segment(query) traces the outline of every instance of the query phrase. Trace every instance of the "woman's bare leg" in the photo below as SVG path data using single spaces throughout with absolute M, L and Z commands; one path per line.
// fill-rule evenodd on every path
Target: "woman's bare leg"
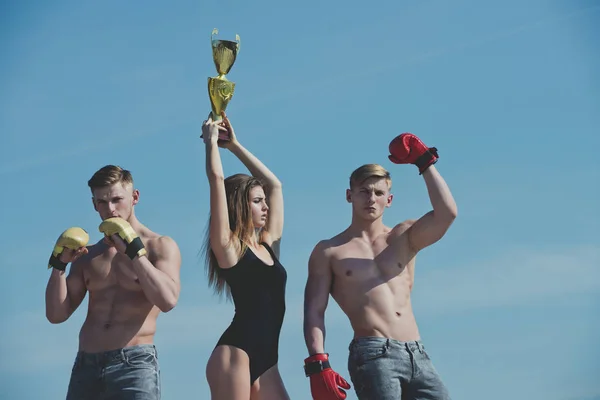
M 291 400 L 286 390 L 282 379 L 279 372 L 277 364 L 276 364 L 264 373 L 256 380 L 252 386 L 250 400 Z
M 250 400 L 250 383 L 249 360 L 248 355 L 242 350 L 232 346 L 222 345 L 216 347 L 208 361 L 206 369 L 206 376 L 211 392 L 211 400 Z

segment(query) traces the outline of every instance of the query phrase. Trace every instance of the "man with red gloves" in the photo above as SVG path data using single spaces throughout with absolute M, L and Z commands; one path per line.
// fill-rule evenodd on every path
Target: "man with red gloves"
M 355 392 L 360 400 L 417 399 L 443 400 L 450 399 L 448 391 L 434 367 L 423 345 L 412 309 L 410 296 L 414 281 L 415 256 L 419 251 L 441 239 L 457 217 L 457 207 L 448 187 L 434 165 L 438 159 L 437 149 L 427 147 L 416 135 L 404 133 L 391 140 L 389 160 L 396 164 L 411 164 L 416 165 L 425 182 L 433 209 L 417 220 L 407 220 L 391 228 L 384 225 L 382 220 L 384 209 L 392 205 L 391 176 L 381 165 L 369 164 L 361 166 L 352 173 L 346 195 L 347 200 L 352 206 L 352 221 L 348 228 L 332 238 L 320 241 L 314 248 L 309 261 L 309 272 L 305 291 L 304 333 L 309 356 L 304 363 L 305 373 L 310 379 L 313 400 L 333 400 L 344 399 L 350 386 L 346 380 L 331 368 L 328 355 L 324 350 L 325 331 L 324 316 L 330 293 L 349 319 L 354 332 L 349 348 L 348 368 Z

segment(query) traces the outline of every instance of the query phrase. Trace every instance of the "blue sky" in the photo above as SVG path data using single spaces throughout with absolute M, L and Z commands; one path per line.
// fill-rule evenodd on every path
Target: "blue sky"
M 241 36 L 242 50 L 228 77 L 238 85 L 228 110 L 240 141 L 264 161 L 283 181 L 287 215 L 281 258 L 288 271 L 287 313 L 281 337 L 280 370 L 292 399 L 309 399 L 309 381 L 303 376 L 302 298 L 308 256 L 316 242 L 347 227 L 351 211 L 343 196 L 350 172 L 363 163 L 380 162 L 393 173 L 395 200 L 383 219 L 389 226 L 430 210 L 425 186 L 415 167 L 392 165 L 387 159 L 387 143 L 400 132 L 412 131 L 441 153 L 437 166 L 451 188 L 459 206 L 459 217 L 444 239 L 418 256 L 413 302 L 424 342 L 455 400 L 586 400 L 599 399 L 600 337 L 600 243 L 598 206 L 600 169 L 595 153 L 600 146 L 600 4 L 596 1 L 509 0 L 500 2 L 426 0 L 366 2 L 184 1 L 109 2 L 3 2 L 0 6 L 0 177 L 4 187 L 0 212 L 0 259 L 4 270 L 0 290 L 4 306 L 0 308 L 0 385 L 5 399 L 64 398 L 87 300 L 66 324 L 52 325 L 44 318 L 44 292 L 48 277 L 47 260 L 57 235 L 68 226 L 83 226 L 97 241 L 99 218 L 93 210 L 86 182 L 96 169 L 111 162 L 132 170 L 142 197 L 136 215 L 153 230 L 173 237 L 182 249 L 182 290 L 178 307 L 160 317 L 156 340 L 162 367 L 163 399 L 209 399 L 204 370 L 211 350 L 233 315 L 233 305 L 220 301 L 208 290 L 199 251 L 208 213 L 208 192 L 200 127 L 209 110 L 205 78 L 215 75 L 209 43 L 211 29 L 218 27 L 222 38 Z M 347 377 L 347 347 L 353 332 L 338 307 L 330 300 L 326 346 L 335 369 Z M 244 171 L 240 162 L 223 152 L 225 174 Z

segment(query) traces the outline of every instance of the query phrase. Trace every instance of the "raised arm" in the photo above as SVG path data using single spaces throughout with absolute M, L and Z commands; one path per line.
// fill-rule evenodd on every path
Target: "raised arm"
M 282 184 L 272 171 L 271 171 L 255 156 L 240 144 L 236 137 L 232 125 L 224 112 L 223 114 L 223 126 L 229 131 L 230 141 L 225 145 L 246 167 L 252 175 L 262 180 L 266 186 L 265 189 L 269 204 L 269 216 L 267 221 L 266 230 L 268 234 L 267 240 L 279 257 L 279 243 L 282 237 L 284 220 L 283 199 Z
M 221 268 L 230 268 L 238 262 L 238 258 L 234 244 L 231 240 L 232 236 L 229 219 L 224 181 L 225 180 L 219 151 L 218 140 L 219 126 L 217 122 L 213 122 L 210 118 L 202 125 L 203 136 L 206 149 L 206 172 L 209 184 L 210 192 L 210 205 L 211 215 L 210 220 L 209 233 L 211 248 Z
M 389 147 L 390 152 L 389 159 L 395 164 L 413 164 L 417 166 L 425 181 L 433 209 L 415 222 L 406 232 L 411 248 L 415 253 L 441 239 L 450 227 L 457 215 L 457 206 L 447 184 L 434 166 L 439 158 L 436 147 L 429 148 L 416 136 L 410 133 L 404 133 L 391 140 Z
M 435 167 L 432 165 L 422 173 L 425 181 L 433 209 L 424 215 L 413 224 L 407 231 L 409 243 L 413 251 L 417 252 L 422 249 L 433 244 L 443 237 L 453 222 L 457 215 L 457 206 L 448 186 Z

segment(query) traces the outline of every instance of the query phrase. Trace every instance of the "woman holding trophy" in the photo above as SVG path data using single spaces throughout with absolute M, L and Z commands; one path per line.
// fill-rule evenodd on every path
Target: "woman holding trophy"
M 283 197 L 281 183 L 273 173 L 259 160 L 239 143 L 228 118 L 223 111 L 221 121 L 214 121 L 211 114 L 202 127 L 206 151 L 206 171 L 210 188 L 210 207 L 211 213 L 204 247 L 207 265 L 209 284 L 219 293 L 232 297 L 235 307 L 235 315 L 232 322 L 220 338 L 207 363 L 206 375 L 213 400 L 276 400 L 289 399 L 277 366 L 279 338 L 285 312 L 285 292 L 287 277 L 286 270 L 279 261 L 279 247 L 283 229 Z M 251 175 L 237 174 L 225 178 L 219 151 L 221 147 L 229 150 L 247 167 Z

